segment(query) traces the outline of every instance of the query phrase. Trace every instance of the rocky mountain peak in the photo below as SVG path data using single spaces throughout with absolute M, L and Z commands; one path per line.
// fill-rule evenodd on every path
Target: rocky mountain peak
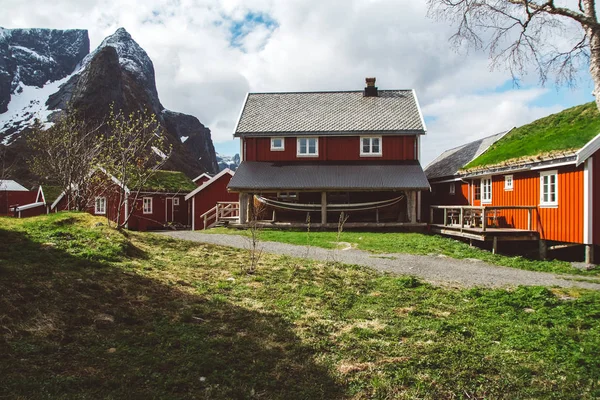
M 160 103 L 155 82 L 155 72 L 153 64 L 150 58 L 146 52 L 132 37 L 123 27 L 116 29 L 115 33 L 105 38 L 96 50 L 85 57 L 82 63 L 82 70 L 84 70 L 103 48 L 110 47 L 115 49 L 117 53 L 120 66 L 145 90 L 150 100 L 151 109 L 156 113 L 160 113 L 164 107 Z

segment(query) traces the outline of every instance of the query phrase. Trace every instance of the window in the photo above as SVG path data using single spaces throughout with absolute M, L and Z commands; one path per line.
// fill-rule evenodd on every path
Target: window
M 507 175 L 503 177 L 505 181 L 504 188 L 507 191 L 509 191 L 513 190 L 513 175 Z
M 284 151 L 285 143 L 284 138 L 271 138 L 271 151 Z
M 475 182 L 473 185 L 474 195 L 474 200 L 481 200 L 481 195 L 480 184 L 479 182 Z
M 360 156 L 382 156 L 382 151 L 381 144 L 382 140 L 381 137 L 361 137 L 361 141 Z
M 548 171 L 546 172 L 541 172 L 540 175 L 540 206 L 558 206 L 558 178 L 557 171 Z
M 491 177 L 489 178 L 482 178 L 481 181 L 481 202 L 484 203 L 491 203 L 492 201 L 492 181 Z
M 143 214 L 152 214 L 152 198 L 150 197 L 144 197 L 143 200 Z
M 455 183 L 450 183 L 449 188 L 449 194 L 451 195 L 455 195 Z
M 96 197 L 95 200 L 95 208 L 94 213 L 97 214 L 106 214 L 106 198 L 104 197 Z
M 318 156 L 318 138 L 298 138 L 297 143 L 297 155 L 307 157 L 314 157 Z
M 179 199 L 178 197 L 174 197 L 173 200 L 173 205 L 178 206 L 179 204 Z

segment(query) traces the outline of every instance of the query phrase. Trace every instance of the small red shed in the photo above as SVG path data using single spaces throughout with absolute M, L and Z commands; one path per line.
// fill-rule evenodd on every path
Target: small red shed
M 192 230 L 197 230 L 204 229 L 213 225 L 216 221 L 216 210 L 218 202 L 229 203 L 235 203 L 239 201 L 239 194 L 228 192 L 227 187 L 234 174 L 234 172 L 227 168 L 222 171 L 188 194 L 184 199 L 191 202 L 191 211 L 192 219 L 191 224 Z M 237 205 L 232 205 L 237 211 Z M 230 206 L 226 203 L 224 207 Z M 212 209 L 215 212 L 209 213 Z M 205 224 L 205 217 L 206 212 L 206 226 Z

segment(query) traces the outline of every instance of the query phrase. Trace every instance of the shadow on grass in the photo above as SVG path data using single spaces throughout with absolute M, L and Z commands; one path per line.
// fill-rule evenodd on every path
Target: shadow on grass
M 343 397 L 343 390 L 324 368 L 315 363 L 312 350 L 303 345 L 287 323 L 276 316 L 257 312 L 186 292 L 179 286 L 170 286 L 109 265 L 101 258 L 89 261 L 43 243 L 37 243 L 24 234 L 0 229 L 0 390 L 0 398 L 202 398 L 334 399 Z

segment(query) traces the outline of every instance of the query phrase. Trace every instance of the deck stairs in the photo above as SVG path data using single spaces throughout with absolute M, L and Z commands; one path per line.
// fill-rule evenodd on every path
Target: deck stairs
M 203 221 L 203 229 L 207 229 L 219 226 L 225 226 L 232 222 L 237 222 L 239 219 L 239 215 L 240 207 L 239 202 L 218 202 L 215 206 L 200 216 L 200 220 Z

